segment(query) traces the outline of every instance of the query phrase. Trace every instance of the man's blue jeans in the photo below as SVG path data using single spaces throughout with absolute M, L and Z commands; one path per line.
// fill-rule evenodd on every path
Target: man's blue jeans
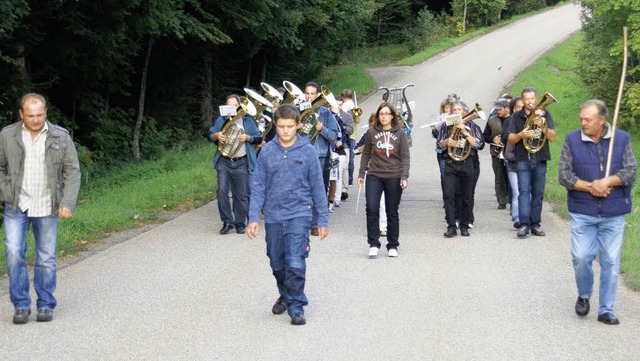
M 306 275 L 306 259 L 309 253 L 309 233 L 311 226 L 311 217 L 301 217 L 278 223 L 265 223 L 267 252 L 273 274 L 276 280 L 279 293 L 288 303 L 288 314 L 291 316 L 297 313 L 304 313 L 303 306 L 307 305 L 308 301 L 304 291 Z
M 533 227 L 540 226 L 541 222 L 541 215 L 546 176 L 546 161 L 538 161 L 537 156 L 533 155 L 528 161 L 517 161 L 518 193 L 519 220 L 522 226 Z
M 576 283 L 579 297 L 590 298 L 593 291 L 594 276 L 592 262 L 599 250 L 600 275 L 599 304 L 598 314 L 612 312 L 616 297 L 618 276 L 620 264 L 625 222 L 624 215 L 608 217 L 592 216 L 570 212 L 571 244 L 571 251 Z
M 4 217 L 4 225 L 7 268 L 9 277 L 10 299 L 16 309 L 29 309 L 31 305 L 31 299 L 29 293 L 29 274 L 25 257 L 27 246 L 26 240 L 28 227 L 32 225 L 35 240 L 36 256 L 36 261 L 34 269 L 34 287 L 38 296 L 37 303 L 37 309 L 43 308 L 54 309 L 58 303 L 53 295 L 56 287 L 56 240 L 58 220 L 58 214 L 46 217 L 28 217 L 26 212 L 18 208 L 14 212 L 9 205 L 5 204 Z
M 248 214 L 248 205 L 247 188 L 248 176 L 249 176 L 246 157 L 236 160 L 220 157 L 216 165 L 218 187 L 217 196 L 219 213 L 222 221 L 226 224 L 231 224 L 241 228 L 245 226 L 246 219 Z M 232 192 L 233 204 L 233 214 L 231 210 L 231 204 L 228 194 L 230 187 Z

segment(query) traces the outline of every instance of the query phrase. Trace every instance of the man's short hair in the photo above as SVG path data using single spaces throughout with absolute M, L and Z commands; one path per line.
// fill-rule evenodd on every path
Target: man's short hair
M 238 103 L 239 105 L 240 101 L 240 96 L 236 94 L 231 94 L 226 97 L 225 102 L 230 99 L 232 98 L 236 100 Z
M 36 93 L 28 93 L 22 96 L 20 103 L 20 109 L 24 111 L 24 106 L 31 98 L 32 100 L 41 102 L 44 106 L 45 110 L 47 107 L 45 98 L 41 95 Z
M 290 104 L 284 104 L 277 108 L 274 114 L 274 124 L 280 119 L 294 119 L 297 125 L 300 123 L 300 113 L 298 109 L 294 106 Z
M 344 101 L 344 97 L 341 95 L 337 95 L 339 96 L 335 96 L 335 100 L 338 101 Z
M 341 94 L 343 96 L 341 97 L 349 98 L 353 98 L 353 91 L 349 89 L 344 89 Z
M 521 92 L 521 97 L 523 97 L 524 93 L 529 93 L 534 92 L 532 93 L 537 94 L 537 92 L 535 88 L 533 87 L 525 87 Z
M 597 108 L 598 114 L 599 116 L 604 117 L 606 118 L 608 114 L 608 110 L 606 105 L 603 100 L 597 99 L 590 99 L 586 101 L 580 106 L 580 110 L 590 106 L 594 106 Z
M 313 87 L 315 88 L 317 93 L 320 93 L 320 87 L 317 82 L 312 81 L 310 81 L 305 84 L 305 90 L 308 87 Z

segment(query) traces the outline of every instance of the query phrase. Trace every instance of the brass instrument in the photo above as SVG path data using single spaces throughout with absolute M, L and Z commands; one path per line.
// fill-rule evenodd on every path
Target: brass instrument
M 304 102 L 305 100 L 304 92 L 294 84 L 288 81 L 283 81 L 283 85 L 286 91 L 282 104 L 286 104 L 297 105 L 301 102 Z
M 247 114 L 253 117 L 256 115 L 256 108 L 252 102 L 246 97 L 240 95 L 240 103 L 235 116 L 229 118 L 225 123 L 221 130 L 221 132 L 225 135 L 226 139 L 224 143 L 218 141 L 218 150 L 222 156 L 230 158 L 234 156 L 239 150 L 242 143 L 237 136 L 244 134 L 243 129 L 237 126 L 236 121 Z
M 321 88 L 321 92 L 315 100 L 311 103 L 311 107 L 302 111 L 300 116 L 302 127 L 298 130 L 298 134 L 304 135 L 308 135 L 311 142 L 313 142 L 317 134 L 317 131 L 315 126 L 318 120 L 318 115 L 314 112 L 319 108 L 327 104 L 334 108 L 338 108 L 338 105 L 333 94 L 324 84 Z
M 350 110 L 350 112 L 356 124 L 359 123 L 359 120 L 363 112 L 362 108 L 358 106 L 357 99 L 357 95 L 355 91 L 353 92 L 354 96 L 354 103 L 355 107 L 354 108 Z
M 528 117 L 524 125 L 524 129 L 534 130 L 536 135 L 532 138 L 523 138 L 523 144 L 526 150 L 530 153 L 536 153 L 542 149 L 546 143 L 548 126 L 546 120 L 538 111 L 543 114 L 547 105 L 554 103 L 559 103 L 553 95 L 546 91 L 545 90 L 543 97 L 533 109 L 531 113 Z M 533 108 L 533 103 L 529 105 Z
M 467 142 L 461 130 L 456 126 L 454 126 L 449 139 L 452 139 L 456 141 L 456 145 L 448 147 L 448 154 L 450 158 L 456 161 L 462 161 L 466 159 L 471 153 L 472 148 L 471 144 Z M 475 108 L 463 118 L 462 117 L 461 123 L 464 124 L 470 121 L 475 119 L 480 118 L 484 119 L 484 112 L 480 106 L 480 105 L 476 103 Z
M 283 102 L 283 97 L 277 89 L 270 85 L 264 82 L 261 82 L 261 86 L 264 92 L 264 97 L 270 102 L 275 105 L 275 104 L 279 104 Z
M 253 90 L 249 88 L 243 88 L 250 100 L 254 105 L 256 109 L 256 115 L 253 117 L 261 133 L 263 139 L 269 131 L 272 126 L 272 122 L 270 117 L 264 115 L 264 111 L 269 108 L 273 108 L 273 105 L 270 101 Z M 257 151 L 260 145 L 254 145 L 254 146 Z

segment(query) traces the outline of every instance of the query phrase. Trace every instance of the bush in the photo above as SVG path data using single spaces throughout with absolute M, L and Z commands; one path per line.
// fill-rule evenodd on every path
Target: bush
M 408 39 L 410 49 L 412 53 L 420 51 L 450 36 L 450 29 L 447 23 L 447 15 L 443 13 L 438 14 L 427 9 L 428 8 L 423 8 L 419 13 L 414 25 L 405 29 L 405 38 Z

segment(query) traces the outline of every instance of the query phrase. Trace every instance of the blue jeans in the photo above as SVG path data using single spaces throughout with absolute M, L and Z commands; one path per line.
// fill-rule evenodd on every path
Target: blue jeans
M 248 208 L 247 185 L 249 173 L 248 174 L 247 157 L 236 160 L 220 157 L 216 165 L 218 188 L 217 192 L 218 208 L 221 219 L 225 224 L 234 224 L 236 228 L 245 226 L 248 213 Z M 232 192 L 233 204 L 233 213 L 231 212 L 231 204 L 228 194 L 230 187 Z
M 509 182 L 511 197 L 511 209 L 512 221 L 519 222 L 519 214 L 518 199 L 519 195 L 518 186 L 518 179 L 517 172 L 511 170 L 511 164 L 514 162 L 505 162 L 505 166 L 507 170 L 507 173 Z
M 399 245 L 399 218 L 398 209 L 402 193 L 402 189 L 400 185 L 400 178 L 380 178 L 369 174 L 366 176 L 365 185 L 366 207 L 367 231 L 367 235 L 369 246 L 380 248 L 381 244 L 379 240 L 380 236 L 380 202 L 383 192 L 385 199 L 385 211 L 387 218 L 387 249 L 396 249 Z
M 349 139 L 349 146 L 350 152 L 349 150 L 348 169 L 348 183 L 349 185 L 353 185 L 354 162 L 355 153 L 355 146 L 356 140 L 354 139 Z M 353 125 L 356 126 L 358 125 Z
M 57 302 L 53 294 L 56 287 L 56 240 L 58 220 L 58 214 L 46 217 L 28 217 L 27 213 L 18 208 L 14 212 L 9 205 L 5 204 L 4 217 L 4 226 L 7 263 L 7 269 L 9 277 L 10 299 L 16 309 L 29 309 L 31 305 L 31 299 L 29 293 L 29 274 L 25 257 L 27 246 L 26 240 L 28 228 L 31 223 L 35 240 L 36 256 L 36 262 L 34 268 L 34 286 L 37 296 L 37 308 L 55 309 Z
M 517 161 L 518 193 L 519 220 L 522 226 L 533 227 L 540 226 L 541 222 L 541 215 L 546 175 L 546 161 L 538 161 L 537 156 L 532 156 L 528 161 Z
M 298 313 L 303 313 L 303 306 L 307 305 L 308 301 L 304 291 L 305 284 L 306 262 L 309 252 L 309 233 L 311 225 L 311 217 L 301 217 L 278 223 L 265 223 L 267 252 L 273 274 L 276 280 L 279 293 L 287 302 L 289 316 Z
M 612 312 L 616 297 L 618 276 L 619 272 L 625 220 L 624 215 L 609 217 L 592 216 L 570 212 L 571 244 L 572 261 L 575 272 L 575 278 L 579 297 L 590 298 L 593 291 L 594 276 L 592 262 L 599 250 L 599 261 L 601 269 L 599 295 L 599 304 L 598 314 Z

